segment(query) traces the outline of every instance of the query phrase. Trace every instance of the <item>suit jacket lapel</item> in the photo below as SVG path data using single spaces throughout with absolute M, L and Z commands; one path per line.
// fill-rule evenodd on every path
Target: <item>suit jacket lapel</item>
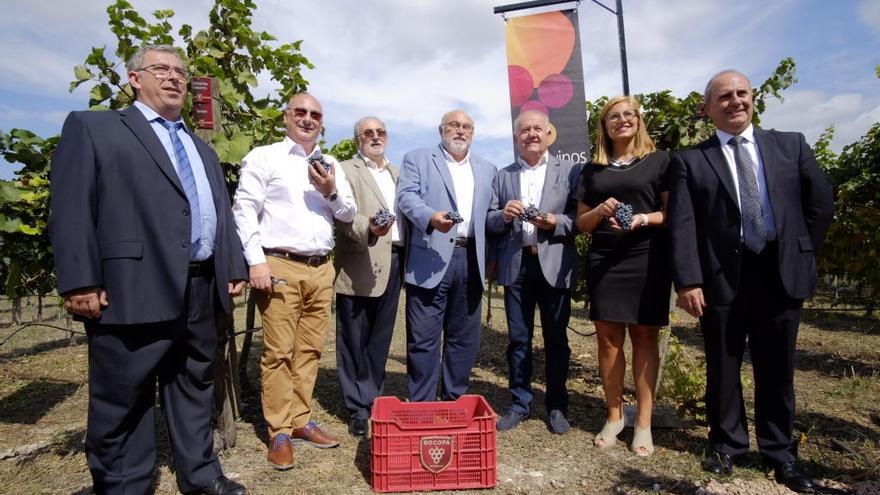
M 121 112 L 122 121 L 145 147 L 148 153 L 153 159 L 167 178 L 181 194 L 185 194 L 179 179 L 178 175 L 171 162 L 165 149 L 159 140 L 150 124 L 136 107 L 132 106 Z
M 774 190 L 775 182 L 774 166 L 775 162 L 775 156 L 777 149 L 771 135 L 759 128 L 755 127 L 754 131 L 754 135 L 763 168 L 765 184 L 770 198 L 775 196 L 769 192 Z
M 454 183 L 447 163 L 446 157 L 441 144 L 438 146 L 438 150 L 433 154 L 433 159 L 435 167 L 437 168 L 443 180 L 449 195 L 453 207 L 457 210 L 458 206 L 457 205 Z
M 542 211 L 547 211 L 547 203 L 552 197 L 552 192 L 554 187 L 558 180 L 559 175 L 561 171 L 561 164 L 559 160 L 551 155 L 550 154 L 546 167 L 544 183 L 542 189 L 542 194 L 540 204 L 536 206 Z
M 726 160 L 724 154 L 721 149 L 722 145 L 716 135 L 704 142 L 702 146 L 704 155 L 735 204 L 739 204 L 735 185 Z
M 365 161 L 358 155 L 356 155 L 354 163 L 355 169 L 360 176 L 362 181 L 366 184 L 369 190 L 373 193 L 380 204 L 387 210 L 388 206 L 386 203 L 385 198 L 374 177 Z

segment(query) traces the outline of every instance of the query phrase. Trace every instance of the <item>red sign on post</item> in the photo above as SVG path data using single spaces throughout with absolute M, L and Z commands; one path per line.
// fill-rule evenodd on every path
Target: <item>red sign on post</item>
M 193 108 L 193 119 L 197 128 L 204 129 L 214 129 L 212 93 L 212 82 L 211 78 L 205 77 L 194 77 L 192 80 Z

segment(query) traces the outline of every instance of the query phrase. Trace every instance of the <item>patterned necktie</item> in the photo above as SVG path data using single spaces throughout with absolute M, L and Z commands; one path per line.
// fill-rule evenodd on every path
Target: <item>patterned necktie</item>
M 185 149 L 182 142 L 178 136 L 177 131 L 184 125 L 181 123 L 169 122 L 161 118 L 157 120 L 168 130 L 173 148 L 178 162 L 178 173 L 180 181 L 190 206 L 191 220 L 191 244 L 195 250 L 195 245 L 201 236 L 201 212 L 200 208 L 197 188 L 191 166 Z
M 747 249 L 755 253 L 760 253 L 765 246 L 767 234 L 763 218 L 760 196 L 755 172 L 756 168 L 750 154 L 743 146 L 743 136 L 734 136 L 727 143 L 733 147 L 739 185 L 740 206 L 742 219 L 743 241 Z

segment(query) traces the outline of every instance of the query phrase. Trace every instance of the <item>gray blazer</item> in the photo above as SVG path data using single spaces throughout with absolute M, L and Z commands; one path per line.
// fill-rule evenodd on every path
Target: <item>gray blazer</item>
M 557 288 L 571 288 L 575 276 L 574 271 L 576 252 L 574 239 L 578 232 L 575 225 L 576 203 L 573 197 L 580 177 L 581 166 L 568 161 L 562 161 L 550 154 L 548 161 L 539 209 L 543 212 L 554 213 L 557 223 L 554 232 L 538 229 L 538 258 L 545 278 L 550 285 Z M 519 274 L 522 255 L 522 221 L 518 218 L 509 223 L 504 223 L 503 210 L 508 201 L 521 199 L 520 183 L 521 163 L 515 162 L 497 173 L 493 186 L 493 194 L 486 222 L 487 230 L 493 237 L 494 250 L 491 257 L 497 261 L 497 284 L 505 286 L 513 284 Z
M 455 227 L 446 233 L 437 232 L 428 222 L 436 211 L 458 211 L 452 178 L 441 146 L 413 150 L 404 156 L 397 194 L 398 207 L 409 222 L 405 279 L 407 283 L 430 289 L 436 287 L 443 278 L 454 249 Z M 472 217 L 475 244 L 481 280 L 485 281 L 485 259 L 487 246 L 485 224 L 496 167 L 490 162 L 471 154 L 470 161 L 474 178 Z

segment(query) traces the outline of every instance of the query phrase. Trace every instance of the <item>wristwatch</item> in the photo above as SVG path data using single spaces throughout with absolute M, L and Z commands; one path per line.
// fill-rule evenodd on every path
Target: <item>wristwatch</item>
M 336 200 L 338 196 L 338 193 L 335 191 L 330 194 L 323 197 L 329 201 L 332 202 Z

